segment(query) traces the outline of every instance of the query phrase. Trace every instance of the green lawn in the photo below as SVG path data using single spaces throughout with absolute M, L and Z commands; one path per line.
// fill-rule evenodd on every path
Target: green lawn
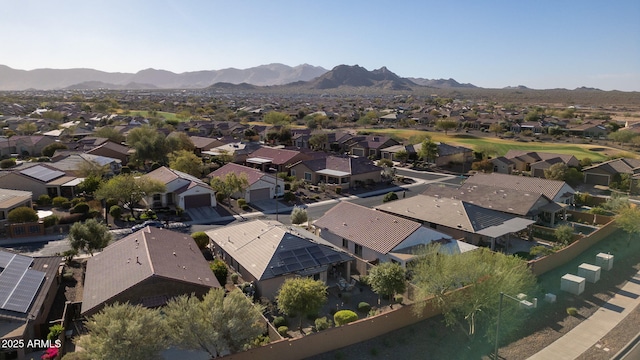
M 161 111 L 157 111 L 157 116 L 162 117 L 168 120 L 177 120 L 181 121 L 181 120 L 177 118 L 175 113 L 165 112 Z M 131 110 L 130 113 L 131 116 L 138 116 L 149 117 L 149 111 L 133 110 Z
M 636 157 L 636 155 L 617 149 L 609 147 L 589 144 L 565 143 L 523 142 L 512 140 L 496 138 L 492 136 L 486 137 L 477 137 L 466 134 L 461 134 L 451 133 L 447 135 L 441 132 L 431 132 L 408 129 L 359 129 L 366 132 L 385 134 L 397 137 L 406 140 L 414 136 L 429 134 L 434 141 L 442 142 L 450 144 L 469 147 L 475 150 L 484 147 L 493 147 L 500 156 L 511 149 L 533 151 L 540 151 L 574 155 L 579 159 L 590 158 L 596 162 L 607 160 L 609 156 L 617 154 L 627 157 Z

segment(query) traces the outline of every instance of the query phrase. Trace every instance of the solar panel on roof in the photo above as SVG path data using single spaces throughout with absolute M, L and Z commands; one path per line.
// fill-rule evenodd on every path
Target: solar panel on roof
M 48 182 L 61 176 L 65 175 L 65 173 L 57 170 L 53 170 L 39 165 L 38 166 L 34 166 L 21 171 L 20 173 L 44 182 Z
M 36 295 L 45 276 L 44 272 L 29 269 L 32 263 L 33 259 L 25 256 L 0 251 L 0 262 L 4 265 L 4 269 L 0 274 L 0 309 L 26 313 L 31 305 L 35 296 Z
M 302 270 L 303 268 L 302 264 L 298 263 L 300 262 L 296 262 L 291 264 L 290 264 L 286 266 L 289 272 L 293 272 L 295 271 Z
M 313 267 L 317 265 L 318 265 L 315 261 L 310 259 L 311 260 L 302 261 L 301 264 L 303 267 L 304 268 L 308 268 Z
M 3 309 L 10 310 L 23 313 L 27 312 L 45 277 L 45 273 L 43 272 L 32 270 L 28 270 L 15 288 L 10 296 L 2 306 Z
M 336 254 L 331 254 L 327 256 L 327 258 L 329 262 L 335 262 L 340 260 L 341 259 L 340 255 Z

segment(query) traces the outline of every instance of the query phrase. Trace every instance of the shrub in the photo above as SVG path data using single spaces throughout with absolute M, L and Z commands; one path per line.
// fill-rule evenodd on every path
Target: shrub
M 5 159 L 0 161 L 0 168 L 4 169 L 12 167 L 16 165 L 16 161 L 13 159 Z
M 70 201 L 66 201 L 61 204 L 61 208 L 66 209 L 70 209 L 72 207 L 72 203 Z
M 115 205 L 118 205 L 118 201 L 116 199 L 110 198 L 108 199 L 106 199 L 106 207 L 109 208 L 110 208 Z
M 86 215 L 87 218 L 96 218 L 100 217 L 101 213 L 101 211 L 96 209 L 91 209 Z
M 58 221 L 58 217 L 55 215 L 52 215 L 45 217 L 43 220 L 44 227 L 49 227 L 55 225 Z
M 291 223 L 294 224 L 301 224 L 307 221 L 308 221 L 308 217 L 307 210 L 301 207 L 294 207 L 291 213 Z
M 85 214 L 81 214 L 77 213 L 76 214 L 72 214 L 67 216 L 64 216 L 59 219 L 58 224 L 62 225 L 65 224 L 73 224 L 73 223 L 81 221 L 84 215 Z
M 340 195 L 342 192 L 342 188 L 340 187 L 336 187 L 335 189 L 335 193 L 338 195 Z
M 61 207 L 63 203 L 68 202 L 68 199 L 64 197 L 60 196 L 59 196 L 52 198 L 52 202 L 53 206 L 60 207 Z
M 238 206 L 242 208 L 247 204 L 246 200 L 243 198 L 239 198 L 237 201 Z
M 71 209 L 70 212 L 72 214 L 80 213 L 81 214 L 86 214 L 89 212 L 90 208 L 88 204 L 83 202 L 80 202 Z
M 198 247 L 198 248 L 202 250 L 206 248 L 209 243 L 210 239 L 208 235 L 204 232 L 200 231 L 199 232 L 195 232 L 191 234 L 192 237 L 196 243 Z M 226 275 L 225 278 L 226 280 Z
M 277 330 L 280 335 L 284 337 L 288 336 L 288 327 L 286 326 L 281 326 L 277 328 Z
M 328 317 L 321 317 L 323 318 L 319 318 L 315 319 L 315 325 L 316 331 L 320 331 L 325 330 L 331 327 L 332 325 L 332 321 L 328 319 L 326 318 Z
M 550 254 L 554 252 L 554 250 L 543 245 L 539 245 L 530 248 L 529 254 L 534 257 L 539 255 L 540 256 L 545 256 Z
M 288 191 L 284 193 L 283 198 L 285 201 L 290 202 L 295 201 L 296 197 L 294 193 L 290 191 Z
M 47 340 L 56 340 L 59 336 L 64 330 L 64 327 L 60 324 L 56 324 L 50 327 L 49 328 L 49 332 L 47 336 Z
M 43 206 L 50 205 L 52 201 L 50 196 L 45 194 L 38 196 L 37 204 L 41 206 Z
M 131 173 L 131 169 L 127 166 L 123 166 L 120 171 L 123 174 L 127 174 Z
M 220 192 L 216 192 L 216 195 L 215 195 L 217 203 L 223 203 L 226 199 L 226 195 Z
M 232 282 L 235 284 L 237 284 L 239 277 L 240 276 L 236 273 L 232 273 L 230 277 Z
M 86 202 L 85 198 L 83 197 L 75 197 L 77 198 L 72 198 L 71 201 L 72 205 L 75 206 L 80 203 Z
M 109 214 L 115 219 L 120 219 L 121 215 L 122 215 L 122 211 L 121 207 L 117 205 L 112 205 L 109 210 Z
M 571 316 L 576 316 L 578 315 L 578 311 L 577 308 L 573 307 L 568 307 L 566 310 L 567 314 Z
M 210 268 L 213 272 L 220 284 L 224 286 L 224 284 L 226 284 L 228 272 L 226 265 L 223 260 L 217 259 L 216 259 L 210 264 Z
M 246 211 L 250 211 L 251 209 L 252 208 L 248 205 L 243 205 L 242 208 L 242 210 Z
M 394 192 L 388 192 L 383 198 L 383 202 L 385 203 L 390 201 L 397 200 L 398 199 L 398 195 Z
M 403 302 L 403 295 L 397 294 L 394 297 L 394 302 L 400 304 Z
M 337 326 L 341 326 L 357 320 L 358 320 L 358 315 L 354 312 L 350 310 L 341 310 L 337 312 L 336 312 L 334 316 L 334 321 Z
M 288 323 L 285 317 L 281 316 L 276 316 L 273 321 L 273 325 L 277 328 L 281 327 L 282 326 L 287 326 L 288 324 Z
M 33 222 L 38 221 L 38 217 L 36 211 L 29 207 L 23 207 L 19 207 L 12 210 L 7 214 L 9 223 L 20 223 Z
M 365 302 L 360 302 L 358 305 L 358 311 L 362 313 L 367 313 L 370 311 L 371 307 L 369 303 Z

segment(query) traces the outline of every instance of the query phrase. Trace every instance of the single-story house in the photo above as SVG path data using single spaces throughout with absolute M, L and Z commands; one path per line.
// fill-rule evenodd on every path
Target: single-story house
M 570 167 L 580 167 L 580 162 L 576 157 L 572 155 L 554 153 L 517 150 L 509 150 L 503 157 L 513 162 L 514 170 L 523 171 L 531 171 L 532 176 L 537 177 L 544 177 L 544 170 L 557 163 L 563 163 Z M 511 174 L 502 171 L 497 172 Z
M 17 168 L 11 171 L 7 171 L 4 175 L 0 176 L 0 188 L 28 191 L 32 193 L 34 201 L 41 195 L 48 195 L 52 198 L 59 196 L 70 198 L 74 197 L 76 193 L 75 188 L 82 180 L 82 179 L 67 175 L 66 173 L 48 165 L 37 163 L 37 165 L 29 164 L 32 166 Z
M 619 159 L 615 159 L 603 162 L 583 169 L 584 178 L 584 182 L 589 184 L 609 186 L 611 182 L 619 178 L 621 174 L 634 175 L 640 173 L 640 160 L 632 158 L 621 158 Z
M 379 159 L 381 155 L 381 150 L 394 145 L 399 145 L 398 141 L 386 136 L 370 135 L 369 136 L 357 137 L 353 137 L 353 143 L 348 145 L 350 154 L 363 157 L 370 157 Z
M 433 197 L 425 195 L 420 195 L 412 197 L 393 201 L 376 207 L 376 209 L 390 214 L 417 221 L 433 229 L 441 231 L 457 239 L 464 238 L 466 242 L 476 245 L 491 244 L 492 249 L 496 248 L 496 243 L 502 241 L 506 243 L 511 235 L 519 232 L 528 231 L 530 225 L 536 221 L 518 217 L 482 207 L 471 203 L 455 199 L 440 197 Z
M 364 157 L 340 156 L 327 156 L 327 157 L 304 161 L 300 161 L 291 165 L 289 169 L 292 177 L 293 175 L 298 179 L 302 179 L 314 185 L 320 183 L 341 185 L 347 188 L 363 185 L 370 182 L 377 183 L 381 181 L 382 177 L 382 168 L 377 166 L 370 160 Z
M 10 344 L 14 341 L 24 341 L 25 345 L 29 340 L 46 339 L 50 324 L 47 319 L 61 282 L 60 268 L 63 258 L 59 256 L 41 257 L 34 258 L 14 253 L 4 249 L 0 249 L 0 340 L 4 344 Z M 0 359 L 24 359 L 27 352 L 41 349 L 30 349 L 26 346 L 0 346 Z
M 194 145 L 194 151 L 197 155 L 201 155 L 203 151 L 208 151 L 219 146 L 226 145 L 223 141 L 218 140 L 217 138 L 213 138 L 197 136 L 189 136 L 190 139 Z
M 267 171 L 272 168 L 276 169 L 277 172 L 288 172 L 288 167 L 300 161 L 312 159 L 310 155 L 304 152 L 297 150 L 269 147 L 263 146 L 252 152 L 244 162 L 246 166 L 248 166 L 261 169 L 263 171 Z
M 244 198 L 248 203 L 263 200 L 273 199 L 276 195 L 280 196 L 284 194 L 284 184 L 282 180 L 278 183 L 275 175 L 266 173 L 256 169 L 233 163 L 229 163 L 207 175 L 207 179 L 217 177 L 223 178 L 229 173 L 234 173 L 237 175 L 245 174 L 247 178 L 249 186 L 245 190 L 243 194 L 237 193 L 231 195 L 236 198 Z
M 119 159 L 84 153 L 77 153 L 65 156 L 54 162 L 46 164 L 52 167 L 65 172 L 69 174 L 73 174 L 78 176 L 82 176 L 85 170 L 96 166 L 105 169 L 105 175 L 112 176 L 119 174 L 122 167 L 122 163 Z
M 477 173 L 470 177 L 465 182 L 466 185 L 481 185 L 494 186 L 502 188 L 526 191 L 536 193 L 541 193 L 551 200 L 558 203 L 565 204 L 572 204 L 575 191 L 573 188 L 563 181 L 545 179 L 541 178 L 493 173 L 489 174 Z
M 32 156 L 41 156 L 43 148 L 55 142 L 54 138 L 42 135 L 17 135 L 9 138 L 0 138 L 0 155 L 5 156 L 9 156 L 12 154 Z
M 154 227 L 146 227 L 108 246 L 100 253 L 87 260 L 81 315 L 88 316 L 94 314 L 108 304 L 127 302 L 153 308 L 165 305 L 173 297 L 192 294 L 203 296 L 212 288 L 219 288 L 220 284 L 212 272 L 207 261 L 190 235 Z
M 183 209 L 202 207 L 216 207 L 215 191 L 210 185 L 199 179 L 191 175 L 163 166 L 143 176 L 162 182 L 166 187 L 166 191 L 161 194 L 155 194 L 151 197 L 146 199 L 148 205 L 155 208 L 162 207 L 178 206 Z
M 0 188 L 0 224 L 6 223 L 8 213 L 12 210 L 19 207 L 32 207 L 32 193 L 28 191 L 13 190 Z
M 312 277 L 327 283 L 329 271 L 337 268 L 341 271 L 347 272 L 349 267 L 343 264 L 347 263 L 353 259 L 345 252 L 309 232 L 299 228 L 288 227 L 278 222 L 272 221 L 257 220 L 218 228 L 206 232 L 211 240 L 212 250 L 220 257 L 246 281 L 254 282 L 258 296 L 274 299 L 280 287 L 287 278 L 299 276 Z
M 377 261 L 384 262 L 393 261 L 405 266 L 407 262 L 411 261 L 420 250 L 420 248 L 433 242 L 442 243 L 448 253 L 462 253 L 476 248 L 476 247 L 462 242 L 458 242 L 450 236 L 437 230 L 422 226 L 419 222 L 396 216 L 349 202 L 340 202 L 312 224 L 320 236 L 336 246 L 341 247 L 352 254 L 366 261 L 373 262 Z
M 509 159 L 503 156 L 502 156 L 491 159 L 491 161 L 493 165 L 493 172 L 498 173 L 507 174 L 511 174 L 515 169 L 515 163 Z
M 108 141 L 91 149 L 86 150 L 87 154 L 100 156 L 118 159 L 123 166 L 127 165 L 130 157 L 134 152 L 134 150 L 126 146 L 109 141 Z

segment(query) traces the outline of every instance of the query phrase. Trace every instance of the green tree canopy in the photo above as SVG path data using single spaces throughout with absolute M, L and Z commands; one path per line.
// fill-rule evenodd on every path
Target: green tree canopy
M 81 222 L 77 222 L 72 225 L 69 232 L 69 241 L 72 248 L 77 251 L 84 250 L 93 256 L 94 251 L 102 249 L 107 246 L 112 239 L 112 236 L 107 226 L 94 219 L 89 219 L 83 223 Z
M 319 133 L 312 135 L 309 140 L 309 146 L 314 150 L 324 149 L 326 145 L 328 142 L 328 135 L 325 133 Z
M 554 238 L 555 236 L 557 242 L 561 243 L 564 245 L 569 245 L 573 240 L 573 229 L 571 226 L 567 225 L 559 225 L 554 231 Z
M 233 173 L 227 173 L 224 178 L 219 177 L 217 176 L 212 178 L 210 182 L 211 187 L 218 193 L 223 194 L 227 198 L 229 203 L 231 195 L 237 192 L 243 193 L 249 185 L 246 173 L 237 174 Z
M 187 150 L 179 150 L 169 154 L 169 164 L 170 168 L 198 177 L 202 175 L 202 159 L 197 156 L 192 152 Z
M 301 328 L 302 317 L 306 315 L 317 313 L 327 300 L 327 288 L 322 281 L 304 277 L 286 279 L 280 288 L 276 297 L 278 308 L 284 313 L 288 315 L 297 314 L 301 317 L 299 327 Z
M 158 193 L 162 193 L 166 191 L 166 186 L 160 181 L 144 176 L 140 176 L 133 174 L 120 174 L 110 179 L 106 182 L 102 183 L 95 194 L 97 199 L 114 199 L 123 205 L 128 205 L 132 215 L 134 206 L 144 198 Z
M 145 308 L 139 305 L 117 304 L 107 306 L 85 323 L 88 330 L 88 335 L 82 335 L 76 341 L 77 346 L 81 347 L 85 350 L 77 353 L 80 358 L 94 360 L 109 360 L 114 359 L 129 360 L 160 359 L 160 352 L 168 346 L 168 334 L 173 332 L 167 328 L 159 310 Z
M 495 335 L 494 331 L 500 292 L 512 295 L 521 293 L 530 294 L 536 283 L 535 277 L 527 267 L 527 263 L 516 257 L 493 252 L 486 248 L 482 248 L 461 254 L 449 255 L 440 254 L 440 247 L 435 245 L 426 248 L 413 267 L 413 280 L 418 289 L 418 294 L 424 297 L 435 296 L 436 305 L 442 310 L 447 325 L 460 327 L 471 337 L 477 333 L 485 333 L 490 340 Z M 523 313 L 518 312 L 518 307 L 514 306 L 510 311 L 503 311 L 501 321 L 501 332 L 506 333 L 517 326 L 519 320 L 524 319 Z M 416 306 L 416 312 L 421 314 L 422 306 Z M 483 331 L 477 332 L 478 326 Z M 466 286 L 464 290 L 459 289 Z
M 20 223 L 33 222 L 38 221 L 38 216 L 36 211 L 29 207 L 23 206 L 24 207 L 19 207 L 12 210 L 8 212 L 7 218 L 10 223 Z
M 55 142 L 45 146 L 42 150 L 42 154 L 43 156 L 52 157 L 56 150 L 64 150 L 69 148 L 64 144 L 56 142 Z
M 165 140 L 166 151 L 170 153 L 176 151 L 185 150 L 189 152 L 194 152 L 195 146 L 192 141 L 186 133 L 182 132 L 173 132 L 166 137 Z
M 616 224 L 628 234 L 628 247 L 631 243 L 632 237 L 640 232 L 640 211 L 636 206 L 630 207 L 622 208 L 616 217 Z
M 213 358 L 220 356 L 228 351 L 232 353 L 248 348 L 252 340 L 263 334 L 266 330 L 261 321 L 261 308 L 251 303 L 241 291 L 235 290 L 226 295 L 224 289 L 219 288 L 210 290 L 201 300 L 194 296 L 182 296 L 172 299 L 163 310 L 165 314 L 171 337 L 171 342 L 181 348 L 206 351 Z
M 210 240 L 209 236 L 204 232 L 203 231 L 199 231 L 191 234 L 192 237 L 196 243 L 200 250 L 204 250 L 209 244 Z
M 406 288 L 406 270 L 398 264 L 391 262 L 385 262 L 372 268 L 369 273 L 369 283 L 374 292 L 380 295 L 385 295 L 391 297 L 397 293 L 403 293 Z
M 97 138 L 98 137 L 106 138 L 113 142 L 118 144 L 122 143 L 126 139 L 124 135 L 117 131 L 114 127 L 110 126 L 103 126 L 95 131 L 94 134 Z
M 308 218 L 307 210 L 304 208 L 296 206 L 297 207 L 294 207 L 291 213 L 291 223 L 296 225 L 301 224 L 305 222 L 307 222 Z
M 156 161 L 164 163 L 167 152 L 165 144 L 165 136 L 154 128 L 146 125 L 132 129 L 127 136 L 127 144 L 136 151 L 132 159 L 143 163 L 147 161 Z
M 266 123 L 275 125 L 279 125 L 290 124 L 291 120 L 291 118 L 288 114 L 280 112 L 274 111 L 270 111 L 264 115 L 263 121 Z
M 445 136 L 450 130 L 456 129 L 458 126 L 458 122 L 454 120 L 449 120 L 441 119 L 443 120 L 438 120 L 435 125 L 436 129 L 441 130 L 445 132 Z
M 434 162 L 438 154 L 438 144 L 430 139 L 432 138 L 425 138 L 421 143 L 420 149 L 419 149 L 417 154 L 420 160 L 430 162 Z

